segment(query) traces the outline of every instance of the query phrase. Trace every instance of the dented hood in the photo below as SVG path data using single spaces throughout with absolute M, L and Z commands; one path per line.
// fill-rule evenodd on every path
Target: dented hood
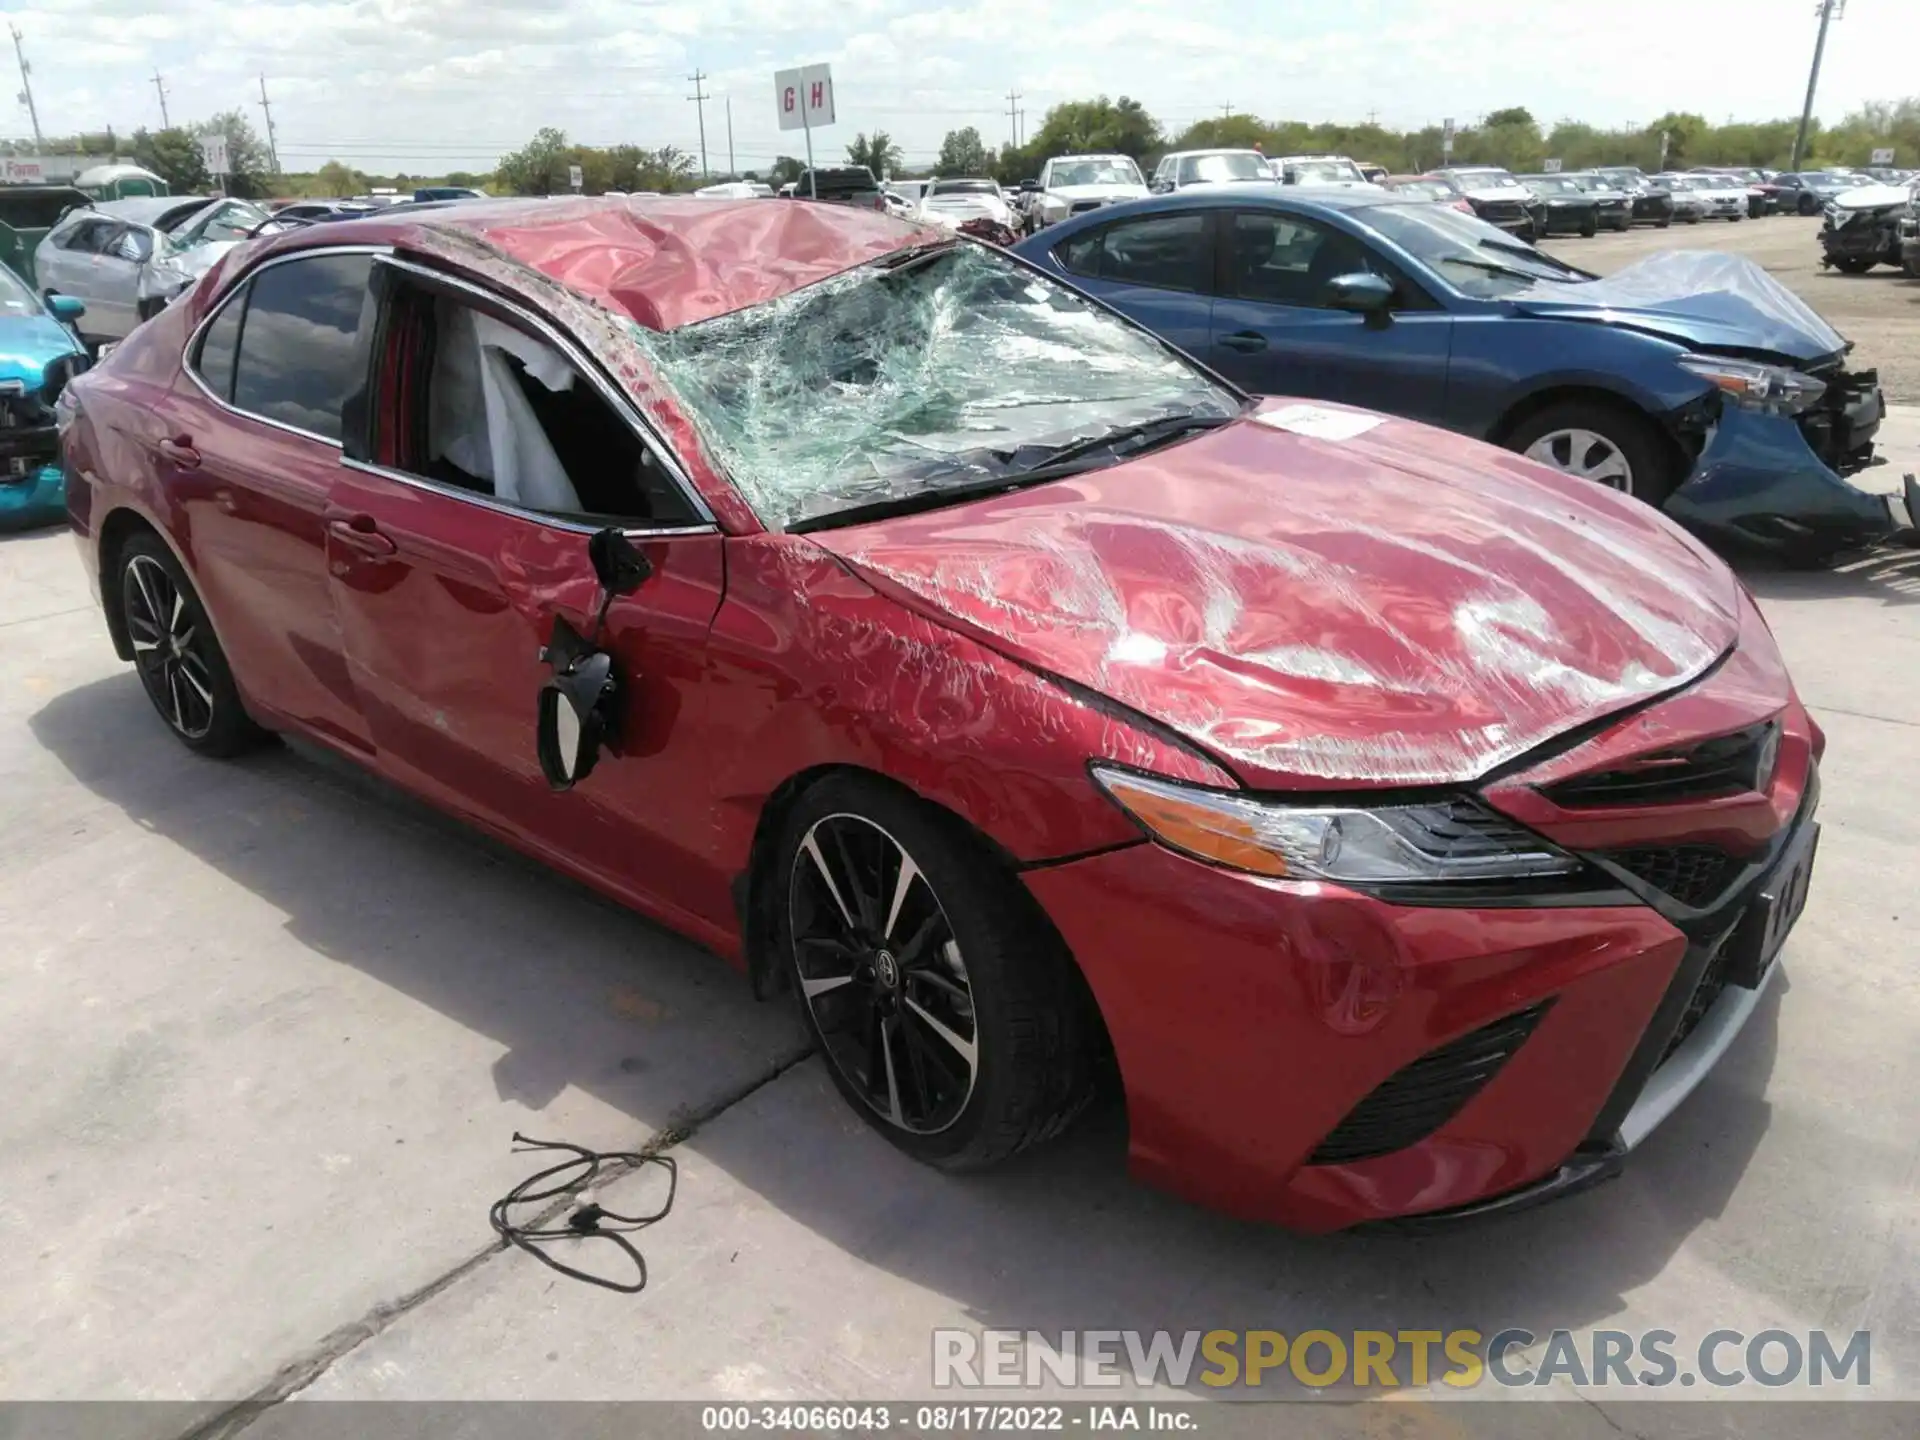
M 1735 641 L 1736 583 L 1722 564 L 1648 507 L 1489 446 L 1399 419 L 1274 401 L 1253 417 L 1115 467 L 952 508 L 812 534 L 880 589 L 1025 663 L 1097 691 L 1185 735 L 1257 787 L 1387 786 L 1466 782 L 1564 732 L 1696 679 Z
M 1577 283 L 1545 282 L 1506 297 L 1520 312 L 1550 318 L 1592 320 L 1650 332 L 1692 348 L 1770 352 L 1806 365 L 1844 351 L 1847 342 L 1823 318 L 1782 283 L 1746 257 L 1707 251 L 1677 251 L 1656 254 L 1601 279 Z

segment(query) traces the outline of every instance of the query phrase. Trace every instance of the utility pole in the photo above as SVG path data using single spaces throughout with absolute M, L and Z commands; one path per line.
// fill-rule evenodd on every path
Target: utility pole
M 22 83 L 20 98 L 26 105 L 29 111 L 35 143 L 36 155 L 43 151 L 44 145 L 30 84 L 30 66 L 24 56 L 22 32 L 10 23 L 10 28 L 16 52 Z
M 1830 21 L 1843 13 L 1845 0 L 1819 0 L 1819 26 L 1802 113 L 1792 153 L 1791 170 L 1798 172 L 1802 163 L 1821 64 Z
M 687 79 L 695 86 L 695 93 L 687 98 L 696 104 L 698 110 L 702 173 L 703 179 L 710 178 L 710 173 L 708 165 L 706 140 L 704 128 L 704 102 L 708 97 L 701 87 L 706 77 L 703 71 L 697 71 Z
M 1026 110 L 1023 105 L 1017 111 L 1015 128 L 1016 140 L 1016 149 L 1024 144 Z
M 1018 103 L 1022 96 L 1017 92 L 1010 91 L 1006 97 L 1009 104 L 1009 113 L 1011 141 L 1016 149 L 1019 145 L 1019 116 Z
M 729 162 L 728 171 L 730 176 L 737 177 L 739 173 L 736 166 L 734 146 L 733 129 L 731 115 L 731 99 L 730 94 L 725 99 Z
M 153 81 L 158 95 L 164 130 L 171 128 L 167 107 L 167 94 L 161 74 L 156 70 L 153 76 Z
M 1215 107 L 1219 109 L 1223 118 L 1230 118 L 1234 113 L 1234 107 L 1230 104 L 1222 104 Z
M 259 103 L 264 113 L 272 170 L 279 174 L 280 168 L 277 153 L 276 133 L 263 73 L 259 76 L 260 98 Z

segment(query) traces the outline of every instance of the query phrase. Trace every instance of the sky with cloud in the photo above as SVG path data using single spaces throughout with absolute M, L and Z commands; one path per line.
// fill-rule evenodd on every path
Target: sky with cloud
M 1260 0 L 772 0 L 175 0 L 161 12 L 150 0 L 3 0 L 28 52 L 43 133 L 159 125 L 158 69 L 175 124 L 242 106 L 259 122 L 259 75 L 273 100 L 283 167 L 308 170 L 333 157 L 376 171 L 482 170 L 547 124 L 584 143 L 673 144 L 698 153 L 699 131 L 689 74 L 704 71 L 707 154 L 715 171 L 727 166 L 729 106 L 734 156 L 743 170 L 801 150 L 802 136 L 777 130 L 772 73 L 791 64 L 832 63 L 840 123 L 815 137 L 823 159 L 861 130 L 886 129 L 915 163 L 930 161 L 946 131 L 974 124 L 991 145 L 1010 138 L 1008 91 L 1019 91 L 1029 133 L 1058 100 L 1100 93 L 1133 95 L 1173 129 L 1228 106 L 1270 118 L 1362 120 L 1407 128 L 1524 104 L 1546 123 L 1565 116 L 1603 125 L 1643 122 L 1671 108 L 1752 120 L 1798 113 L 1815 34 L 1814 0 L 1343 0 L 1337 4 Z M 1862 101 L 1920 93 L 1914 0 L 1852 0 L 1830 35 L 1817 112 L 1833 120 Z M 30 136 L 26 107 L 13 103 L 3 133 Z

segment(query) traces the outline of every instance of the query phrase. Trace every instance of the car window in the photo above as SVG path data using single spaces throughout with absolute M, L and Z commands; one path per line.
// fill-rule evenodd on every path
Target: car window
M 121 226 L 118 232 L 108 237 L 103 243 L 103 253 L 112 258 L 135 264 L 143 264 L 153 257 L 154 236 L 141 226 Z
M 1365 270 L 1383 274 L 1383 267 L 1371 261 L 1367 248 L 1351 236 L 1289 214 L 1271 211 L 1236 212 L 1230 240 L 1229 290 L 1238 298 L 1298 307 L 1322 307 L 1326 283 L 1337 276 Z
M 405 280 L 391 302 L 380 382 L 383 401 L 376 450 L 386 465 L 441 485 L 480 494 L 528 511 L 569 516 L 591 515 L 663 526 L 703 522 L 665 463 L 587 377 L 547 341 L 498 317 Z
M 114 222 L 96 218 L 80 221 L 64 234 L 56 239 L 57 245 L 77 253 L 98 253 L 99 244 L 118 227 Z
M 1204 213 L 1198 211 L 1179 214 L 1160 214 L 1119 222 L 1071 237 L 1056 253 L 1064 268 L 1077 275 L 1117 282 L 1194 292 L 1203 291 L 1210 267 Z
M 341 438 L 341 410 L 345 399 L 362 383 L 356 340 L 367 299 L 371 258 L 364 254 L 322 254 L 279 263 L 260 270 L 253 278 L 234 373 L 232 405 L 249 413 L 333 441 Z
M 247 298 L 244 284 L 221 308 L 203 332 L 199 344 L 190 361 L 191 367 L 206 385 L 223 401 L 231 400 L 234 364 Z
M 246 239 L 253 228 L 265 222 L 269 217 L 265 211 L 250 205 L 236 203 L 221 207 L 196 227 L 195 238 L 212 242 L 237 241 Z

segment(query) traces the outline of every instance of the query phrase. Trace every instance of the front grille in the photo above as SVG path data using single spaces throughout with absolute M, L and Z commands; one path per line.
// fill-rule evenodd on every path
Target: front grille
M 1778 749 L 1778 723 L 1770 721 L 1688 747 L 1645 756 L 1618 768 L 1575 777 L 1543 788 L 1546 797 L 1565 808 L 1659 805 L 1764 790 Z
M 1690 996 L 1678 1026 L 1661 1054 L 1661 1064 L 1679 1047 L 1700 1023 L 1726 987 L 1730 946 L 1723 943 L 1710 960 Z
M 1877 370 L 1843 371 L 1838 364 L 1808 368 L 1810 373 L 1825 381 L 1828 387 L 1813 406 L 1794 417 L 1805 440 L 1819 459 L 1843 477 L 1873 463 L 1873 440 L 1881 419 Z
M 1105 202 L 1098 199 L 1080 200 L 1072 202 L 1070 209 L 1071 214 L 1083 214 L 1102 208 Z
M 1475 208 L 1482 217 L 1491 220 L 1515 220 L 1523 218 L 1525 213 L 1523 205 L 1519 202 L 1503 201 L 1493 202 L 1475 202 Z
M 1603 853 L 1603 857 L 1642 881 L 1690 908 L 1703 908 L 1719 897 L 1742 869 L 1740 860 L 1715 846 L 1690 844 L 1659 847 L 1639 847 Z
M 1451 1120 L 1498 1072 L 1527 1039 L 1552 1002 L 1547 1000 L 1498 1020 L 1421 1056 L 1382 1082 L 1325 1137 L 1309 1159 L 1312 1164 L 1349 1163 L 1391 1153 L 1421 1141 Z

